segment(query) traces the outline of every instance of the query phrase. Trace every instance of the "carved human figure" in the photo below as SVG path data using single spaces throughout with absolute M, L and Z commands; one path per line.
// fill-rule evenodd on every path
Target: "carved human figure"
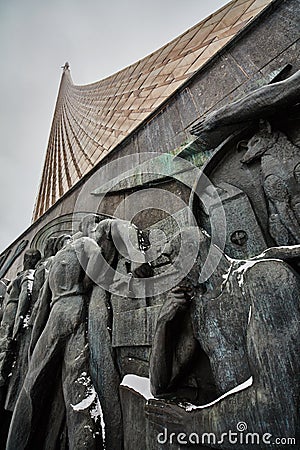
M 3 315 L 0 327 L 0 385 L 3 385 L 7 383 L 7 377 L 12 365 L 14 351 L 13 344 L 21 327 L 23 326 L 27 312 L 30 307 L 32 287 L 35 267 L 41 256 L 39 250 L 27 250 L 24 255 L 23 269 L 10 284 L 7 289 L 7 293 L 3 310 Z
M 83 236 L 73 239 L 69 236 L 64 236 L 57 239 L 56 245 L 61 243 L 62 247 L 52 259 L 39 303 L 39 309 L 33 329 L 31 346 L 33 350 L 26 378 L 15 408 L 7 442 L 7 449 L 37 448 L 40 442 L 45 443 L 45 436 L 51 411 L 46 408 L 40 409 L 43 399 L 48 399 L 47 405 L 51 409 L 50 393 L 57 389 L 57 379 L 61 383 L 65 408 L 69 449 L 97 449 L 102 446 L 102 438 L 97 390 L 104 407 L 104 419 L 108 416 L 115 420 L 107 425 L 108 433 L 113 425 L 118 425 L 118 434 L 114 431 L 114 436 L 106 435 L 106 449 L 116 450 L 122 447 L 122 425 L 120 411 L 120 405 L 116 403 L 118 399 L 118 375 L 111 345 L 111 338 L 108 327 L 111 313 L 104 287 L 108 285 L 117 251 L 111 236 L 119 231 L 114 220 L 104 220 L 97 225 L 93 216 L 83 221 L 81 228 Z M 107 380 L 110 385 L 103 387 L 103 380 Z M 101 357 L 100 361 L 96 361 L 97 356 Z M 93 313 L 98 313 L 97 317 L 93 317 Z M 114 446 L 109 439 L 114 439 Z M 45 393 L 45 386 L 49 387 Z
M 32 301 L 32 307 L 30 313 L 30 317 L 28 321 L 28 327 L 31 335 L 39 307 L 39 303 L 40 297 L 42 293 L 43 288 L 51 263 L 53 257 L 61 247 L 64 240 L 64 235 L 61 237 L 50 237 L 46 240 L 45 245 L 43 251 L 43 256 L 36 266 L 36 270 L 35 270 L 31 297 Z M 29 358 L 33 350 L 32 346 L 30 352 L 28 347 L 28 353 Z
M 185 405 L 163 400 L 151 400 L 147 408 L 148 419 L 159 427 L 166 427 L 168 432 L 185 433 L 187 438 L 192 432 L 200 436 L 204 433 L 214 433 L 213 448 L 228 448 L 229 444 L 226 440 L 229 430 L 236 431 L 237 422 L 245 422 L 248 432 L 260 434 L 260 440 L 264 434 L 294 438 L 299 425 L 298 411 L 299 393 L 299 356 L 297 347 L 299 338 L 299 298 L 300 278 L 287 264 L 280 260 L 262 259 L 247 261 L 233 261 L 220 252 L 220 265 L 207 281 L 196 287 L 190 285 L 187 289 L 180 285 L 170 292 L 158 319 L 150 363 L 150 375 L 153 395 L 166 397 L 181 385 L 183 377 L 187 371 L 192 371 L 194 364 L 204 352 L 208 356 L 218 396 L 223 396 L 204 408 L 201 402 Z M 199 254 L 195 267 L 201 269 L 208 253 L 209 238 L 202 235 Z M 248 387 L 229 395 L 225 394 L 247 381 Z M 251 448 L 265 448 L 265 444 L 256 438 Z M 178 330 L 174 328 L 177 323 L 184 325 Z
M 277 245 L 292 245 L 300 242 L 300 159 L 299 148 L 290 142 L 282 132 L 276 131 L 272 131 L 269 123 L 265 121 L 261 121 L 259 131 L 247 142 L 247 151 L 242 160 L 243 163 L 250 164 L 259 158 L 261 162 L 261 169 L 262 183 L 266 197 L 269 211 L 269 229 L 270 233 Z
M 130 222 L 118 219 L 105 219 L 98 224 L 94 232 L 94 237 L 101 248 L 107 264 L 107 270 L 101 283 L 94 285 L 91 295 L 89 305 L 88 331 L 90 351 L 90 365 L 91 377 L 97 393 L 99 397 L 105 424 L 105 449 L 110 450 L 121 450 L 123 446 L 123 430 L 122 415 L 119 391 L 121 380 L 120 372 L 118 366 L 118 358 L 112 346 L 112 336 L 113 310 L 109 293 L 112 283 L 119 286 L 118 294 L 126 300 L 126 296 L 131 289 L 130 283 L 120 284 L 120 278 L 123 274 L 116 274 L 119 259 L 124 258 L 130 263 L 132 272 L 138 276 L 145 276 L 145 266 L 141 260 L 143 255 L 138 250 L 137 236 L 138 230 Z M 125 286 L 125 293 L 120 286 Z
M 95 449 L 101 445 L 100 422 L 93 419 L 93 413 L 96 419 L 97 399 L 89 378 L 88 361 L 88 347 L 86 337 L 86 299 L 92 282 L 86 273 L 97 275 L 102 251 L 94 240 L 86 236 L 73 241 L 70 235 L 59 238 L 63 246 L 53 258 L 49 272 L 43 288 L 43 293 L 40 299 L 39 311 L 36 318 L 32 335 L 32 348 L 34 348 L 26 377 L 15 408 L 7 442 L 7 449 L 17 449 L 38 448 L 40 441 L 44 442 L 46 438 L 43 434 L 47 425 L 47 420 L 51 414 L 51 403 L 49 395 L 56 391 L 55 381 L 61 376 L 61 380 L 66 413 L 69 447 L 76 449 L 82 448 Z M 42 402 L 48 402 L 49 408 L 43 408 L 43 415 L 40 410 Z M 80 264 L 78 254 L 85 260 L 85 267 Z
M 13 411 L 15 406 L 16 401 L 24 381 L 28 367 L 28 354 L 30 345 L 32 328 L 34 323 L 38 308 L 38 298 L 43 286 L 50 262 L 53 255 L 56 238 L 52 237 L 46 240 L 44 251 L 43 258 L 38 261 L 33 274 L 32 287 L 30 297 L 30 301 L 27 305 L 26 311 L 22 311 L 23 318 L 18 323 L 16 320 L 13 333 L 13 338 L 15 341 L 15 360 L 12 368 L 7 390 L 5 409 L 9 411 Z
M 227 127 L 233 125 L 244 123 L 262 118 L 266 118 L 282 109 L 295 105 L 300 101 L 300 69 L 291 76 L 284 80 L 263 86 L 251 92 L 240 99 L 208 114 L 199 120 L 191 129 L 191 133 L 198 136 L 205 132 L 211 132 L 221 127 Z
M 36 267 L 34 278 L 32 297 L 33 304 L 35 304 L 38 298 L 38 296 L 42 288 L 45 281 L 46 275 L 50 266 L 52 257 L 56 254 L 56 245 L 57 237 L 49 237 L 46 241 L 44 246 L 42 259 L 39 262 Z

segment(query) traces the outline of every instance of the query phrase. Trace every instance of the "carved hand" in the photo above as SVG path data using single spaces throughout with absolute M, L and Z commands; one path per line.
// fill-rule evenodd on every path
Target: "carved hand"
M 163 305 L 161 309 L 160 314 L 158 321 L 164 323 L 172 320 L 179 311 L 186 309 L 189 304 L 190 300 L 192 296 L 192 290 L 193 289 L 179 286 L 172 289 L 172 291 L 168 294 L 167 299 Z

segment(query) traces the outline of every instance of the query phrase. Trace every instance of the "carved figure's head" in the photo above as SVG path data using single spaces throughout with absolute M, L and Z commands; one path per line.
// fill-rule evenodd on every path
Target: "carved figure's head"
M 272 147 L 276 142 L 278 137 L 278 133 L 272 131 L 271 126 L 268 122 L 264 120 L 260 120 L 259 129 L 249 140 L 246 144 L 247 151 L 241 161 L 244 163 L 248 164 L 257 159 L 261 157 L 267 150 L 272 148 Z
M 36 265 L 41 258 L 41 254 L 39 250 L 30 249 L 25 252 L 23 262 L 23 270 L 25 270 L 34 269 Z
M 47 258 L 53 256 L 55 253 L 55 243 L 57 238 L 55 237 L 50 237 L 46 240 L 43 253 L 44 258 Z
M 113 252 L 117 252 L 121 256 L 131 262 L 133 269 L 136 263 L 138 265 L 144 262 L 144 254 L 139 250 L 138 230 L 134 225 L 127 221 L 119 219 L 103 219 L 97 226 L 95 233 L 95 239 L 102 249 L 104 257 L 108 261 L 112 259 Z
M 95 237 L 94 233 L 97 225 L 100 221 L 100 217 L 95 214 L 87 214 L 82 220 L 80 224 L 79 229 L 82 233 L 84 237 L 85 236 L 95 238 Z

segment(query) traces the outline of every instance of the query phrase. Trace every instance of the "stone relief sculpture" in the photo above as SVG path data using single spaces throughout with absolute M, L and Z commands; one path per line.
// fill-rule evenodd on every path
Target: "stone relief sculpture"
M 38 253 L 31 250 L 24 255 L 32 260 L 10 285 L 4 301 L 4 313 L 0 329 L 0 386 L 7 388 L 6 409 L 13 412 L 6 450 L 37 449 L 91 449 L 124 450 L 122 408 L 131 407 L 120 403 L 119 386 L 128 366 L 119 363 L 124 346 L 127 360 L 132 359 L 129 345 L 137 346 L 128 332 L 125 345 L 112 345 L 113 337 L 118 338 L 116 316 L 129 317 L 133 312 L 129 309 L 122 315 L 124 302 L 136 302 L 136 317 L 149 306 L 146 299 L 135 298 L 136 278 L 150 277 L 168 262 L 180 273 L 184 259 L 175 262 L 182 235 L 187 236 L 184 254 L 187 258 L 195 244 L 200 247 L 194 266 L 187 276 L 170 291 L 161 307 L 154 335 L 150 360 L 150 381 L 155 398 L 146 407 L 149 428 L 148 450 L 157 449 L 157 434 L 165 430 L 169 433 L 212 433 L 219 438 L 243 420 L 250 431 L 259 434 L 270 433 L 275 436 L 294 436 L 299 426 L 297 407 L 299 400 L 299 359 L 297 353 L 297 339 L 299 335 L 299 276 L 293 269 L 298 267 L 300 235 L 299 185 L 300 163 L 299 150 L 282 131 L 272 131 L 267 121 L 260 121 L 260 128 L 247 143 L 247 150 L 242 160 L 244 168 L 260 160 L 261 181 L 269 215 L 268 230 L 276 245 L 289 247 L 274 247 L 249 260 L 233 260 L 217 248 L 220 261 L 217 268 L 206 281 L 199 282 L 199 277 L 208 253 L 210 239 L 204 232 L 200 234 L 200 242 L 195 243 L 189 228 L 185 228 L 168 243 L 161 242 L 164 252 L 151 266 L 140 260 L 136 265 L 137 230 L 128 222 L 117 219 L 101 219 L 92 213 L 83 219 L 79 234 L 53 237 L 46 242 L 43 258 L 37 264 Z M 191 130 L 195 135 L 208 134 L 220 129 L 265 119 L 300 100 L 300 70 L 288 79 L 263 87 L 205 117 Z M 231 234 L 232 243 L 242 246 L 248 237 L 243 227 Z M 17 359 L 12 371 L 12 342 L 17 343 Z M 129 248 L 128 229 L 136 236 L 135 249 Z M 143 358 L 143 370 L 148 370 L 148 356 Z M 216 442 L 212 448 L 227 448 L 226 444 Z M 150 324 L 149 315 L 144 314 L 145 328 Z M 150 350 L 150 331 L 146 341 L 148 355 Z M 118 263 L 124 270 L 114 276 Z M 227 395 L 230 391 L 241 385 L 241 390 Z M 158 311 L 160 306 L 153 302 L 153 310 Z M 114 314 L 114 300 L 119 312 Z
M 26 378 L 15 408 L 9 433 L 7 448 L 36 448 L 46 437 L 49 417 L 53 415 L 51 408 L 58 408 L 60 412 L 56 418 L 57 425 L 50 424 L 56 430 L 57 436 L 51 436 L 51 444 L 55 449 L 64 427 L 64 417 L 61 411 L 65 411 L 68 442 L 69 448 L 102 448 L 103 443 L 102 438 L 103 431 L 100 416 L 100 403 L 106 424 L 105 429 L 105 448 L 122 448 L 122 421 L 118 390 L 120 378 L 111 344 L 111 334 L 109 329 L 111 310 L 109 299 L 105 286 L 109 286 L 116 259 L 121 248 L 126 252 L 128 245 L 125 232 L 130 223 L 123 221 L 106 219 L 97 224 L 96 215 L 91 215 L 82 220 L 81 233 L 73 237 L 64 235 L 56 239 L 55 246 L 58 250 L 47 267 L 48 271 L 39 300 L 39 307 L 33 327 L 30 352 L 31 358 Z M 40 415 L 41 399 L 48 400 L 47 406 Z M 48 385 L 47 393 L 43 388 Z
M 167 301 L 162 307 L 153 344 L 150 365 L 150 376 L 153 394 L 169 400 L 150 400 L 147 410 L 149 421 L 156 424 L 156 431 L 165 427 L 169 432 L 191 434 L 214 433 L 220 443 L 214 442 L 213 448 L 227 448 L 225 437 L 229 429 L 236 430 L 236 425 L 241 421 L 247 424 L 248 431 L 261 434 L 269 433 L 275 436 L 295 436 L 299 425 L 298 409 L 299 393 L 299 360 L 297 348 L 299 337 L 299 300 L 300 278 L 287 264 L 279 260 L 259 258 L 251 261 L 232 261 L 222 254 L 218 268 L 207 281 L 197 286 L 198 276 L 208 253 L 209 237 L 202 235 L 198 258 L 188 280 L 181 283 L 169 293 Z M 209 391 L 199 376 L 194 387 L 193 402 L 187 388 L 182 396 L 178 394 L 191 374 L 197 375 L 197 363 L 203 359 L 203 351 L 209 360 L 205 383 L 212 385 L 210 401 L 220 399 L 205 407 L 201 396 L 203 384 L 205 392 Z M 248 380 L 248 387 L 231 395 L 225 396 L 227 392 Z M 263 448 L 258 444 L 250 448 Z
M 261 169 L 262 183 L 266 197 L 269 211 L 269 229 L 270 233 L 277 245 L 292 245 L 300 242 L 300 211 L 299 207 L 300 203 L 300 149 L 289 141 L 285 135 L 278 131 L 272 131 L 270 126 L 267 122 L 261 121 L 260 126 L 260 130 L 251 138 L 247 144 L 247 151 L 242 160 L 243 163 L 248 164 L 260 158 L 261 164 Z
M 233 184 L 243 190 L 243 167 L 248 175 L 248 189 L 251 182 L 249 176 L 254 173 L 256 186 L 252 192 L 253 196 L 260 197 L 257 203 L 253 197 L 249 200 L 255 203 L 255 212 L 266 235 L 264 236 L 269 245 L 292 245 L 300 242 L 298 208 L 299 187 L 298 166 L 300 161 L 299 156 L 299 134 L 295 112 L 299 106 L 300 92 L 300 70 L 285 80 L 266 85 L 249 93 L 243 97 L 212 112 L 201 118 L 190 131 L 212 145 L 216 142 L 226 141 L 231 132 L 243 134 L 247 133 L 246 152 L 241 159 L 237 152 L 234 160 L 240 160 L 244 166 L 236 165 L 241 168 L 240 177 L 233 177 Z M 249 140 L 249 132 L 254 133 Z M 262 188 L 258 186 L 260 181 Z M 267 211 L 261 209 L 265 207 Z
M 71 236 L 63 236 L 62 247 L 53 259 L 49 273 L 44 285 L 38 313 L 33 331 L 32 340 L 34 348 L 26 378 L 15 408 L 7 444 L 7 448 L 33 448 L 38 445 L 34 431 L 37 427 L 41 416 L 39 406 L 45 396 L 44 385 L 51 389 L 51 382 L 58 376 L 62 376 L 61 380 L 65 405 L 69 444 L 71 448 L 97 448 L 101 439 L 100 421 L 93 420 L 92 411 L 97 411 L 96 396 L 93 392 L 89 377 L 88 358 L 88 348 L 85 329 L 86 309 L 85 297 L 91 282 L 86 275 L 77 257 L 77 251 L 86 258 L 86 271 L 93 273 L 97 270 L 101 254 L 101 250 L 95 241 L 88 236 L 84 236 L 74 241 Z M 84 400 L 89 389 L 91 397 L 88 407 L 80 404 Z M 45 356 L 45 348 L 49 349 Z
M 12 412 L 14 408 L 19 392 L 22 386 L 27 372 L 28 366 L 29 351 L 31 339 L 31 334 L 38 307 L 38 297 L 44 283 L 47 270 L 54 252 L 55 238 L 49 238 L 46 243 L 43 254 L 43 257 L 36 263 L 31 285 L 30 296 L 27 306 L 20 312 L 18 321 L 15 321 L 13 336 L 13 338 L 16 342 L 15 359 L 11 372 L 6 398 L 5 409 Z
M 122 273 L 114 273 L 118 266 L 118 262 L 121 258 L 131 262 L 131 268 L 133 272 L 143 270 L 143 264 L 134 264 L 133 253 L 138 252 L 137 241 L 137 229 L 128 222 L 117 219 L 104 219 L 96 226 L 94 238 L 102 250 L 108 266 L 103 282 L 94 285 L 91 295 L 89 305 L 88 331 L 90 347 L 90 368 L 92 381 L 99 396 L 105 424 L 105 448 L 118 450 L 123 448 L 123 432 L 122 415 L 119 391 L 119 386 L 121 382 L 121 378 L 118 361 L 118 356 L 112 346 L 113 309 L 111 300 L 111 296 L 108 292 L 110 285 L 118 289 L 117 295 L 126 298 L 130 289 L 130 285 L 122 283 Z
M 0 340 L 0 384 L 4 385 L 8 382 L 8 377 L 13 361 L 13 355 L 16 350 L 15 345 L 21 328 L 26 320 L 26 315 L 30 307 L 32 287 L 35 267 L 41 256 L 39 251 L 33 250 L 27 250 L 24 255 L 24 262 L 23 269 L 11 283 L 8 287 L 3 308 L 3 315 L 0 327 L 0 331 L 1 335 Z
M 185 435 L 211 433 L 217 438 L 212 448 L 227 448 L 224 436 L 241 421 L 248 424 L 248 431 L 261 434 L 270 433 L 275 436 L 295 436 L 300 428 L 297 407 L 299 399 L 299 360 L 296 349 L 299 336 L 299 276 L 283 259 L 292 263 L 297 269 L 299 246 L 290 244 L 299 243 L 298 197 L 299 187 L 298 182 L 299 148 L 289 140 L 284 133 L 272 130 L 268 123 L 261 120 L 259 129 L 247 143 L 247 150 L 241 163 L 249 165 L 255 160 L 260 159 L 262 183 L 269 211 L 269 231 L 276 244 L 291 246 L 269 249 L 253 260 L 232 260 L 222 253 L 218 268 L 205 283 L 196 284 L 208 252 L 209 240 L 205 233 L 201 238 L 199 255 L 190 275 L 171 291 L 161 309 L 154 338 L 150 363 L 150 378 L 153 394 L 162 400 L 150 400 L 147 410 L 148 419 L 153 432 L 148 443 L 150 449 L 160 448 L 155 440 L 159 431 Z M 237 101 L 209 114 L 198 122 L 191 130 L 194 135 L 208 137 L 216 132 L 224 139 L 227 127 L 250 124 L 279 113 L 289 106 L 296 105 L 300 99 L 300 70 L 288 79 L 260 88 Z M 174 248 L 178 247 L 178 238 L 171 241 Z M 239 392 L 227 394 L 241 384 Z M 251 448 L 263 448 L 259 442 Z
M 214 433 L 219 437 L 240 421 L 244 421 L 252 432 L 294 436 L 297 424 L 298 388 L 296 342 L 298 334 L 299 310 L 298 300 L 300 284 L 299 276 L 280 258 L 290 261 L 299 258 L 299 246 L 268 249 L 264 254 L 248 261 L 232 260 L 220 251 L 220 263 L 209 279 L 200 284 L 199 276 L 210 246 L 209 236 L 201 233 L 199 254 L 191 271 L 168 295 L 158 318 L 150 362 L 150 378 L 153 392 L 157 399 L 150 401 L 147 410 L 152 440 L 149 449 L 156 448 L 156 435 L 164 428 L 169 433 Z M 113 311 L 108 290 L 120 252 L 129 260 L 134 259 L 126 241 L 129 222 L 108 219 L 98 222 L 92 214 L 83 221 L 80 232 L 73 237 L 64 235 L 47 242 L 43 259 L 38 264 L 36 282 L 31 275 L 31 283 L 41 286 L 37 313 L 33 327 L 28 373 L 15 406 L 6 449 L 36 448 L 47 443 L 47 448 L 103 448 L 115 450 L 123 448 L 121 404 L 118 389 L 121 381 L 117 358 L 111 343 L 111 331 Z M 184 259 L 174 263 L 183 232 L 186 236 L 184 254 L 187 258 L 195 244 L 193 232 L 189 240 L 189 229 L 184 229 L 165 246 L 164 257 L 180 272 Z M 247 388 L 229 396 L 227 392 L 244 382 L 248 382 Z M 140 278 L 149 274 L 142 264 L 134 271 Z M 100 418 L 100 405 L 102 410 L 105 426 L 105 443 Z M 9 330 L 19 329 L 14 319 Z M 276 377 L 286 381 L 279 387 Z M 213 401 L 212 406 L 202 406 Z

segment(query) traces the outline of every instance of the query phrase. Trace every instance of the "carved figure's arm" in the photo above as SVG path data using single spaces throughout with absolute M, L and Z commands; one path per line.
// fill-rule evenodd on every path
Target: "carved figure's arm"
M 186 293 L 179 288 L 174 288 L 168 295 L 167 299 L 163 305 L 159 316 L 152 346 L 150 361 L 150 380 L 152 393 L 156 396 L 172 391 L 176 385 L 176 380 L 183 372 L 193 356 L 197 344 L 194 338 L 190 320 L 189 311 L 187 310 L 189 299 Z
M 101 282 L 105 277 L 106 272 L 108 271 L 110 267 L 105 260 L 104 256 L 103 256 L 101 248 L 93 239 L 89 238 L 84 238 L 84 255 L 86 259 L 85 274 L 85 283 L 88 284 L 92 283 L 101 284 Z
M 199 135 L 203 132 L 213 130 L 220 126 L 232 125 L 264 117 L 275 112 L 279 108 L 295 104 L 300 101 L 300 70 L 287 79 L 273 84 L 266 85 L 251 92 L 242 98 L 211 113 L 201 119 L 191 130 L 191 134 Z

